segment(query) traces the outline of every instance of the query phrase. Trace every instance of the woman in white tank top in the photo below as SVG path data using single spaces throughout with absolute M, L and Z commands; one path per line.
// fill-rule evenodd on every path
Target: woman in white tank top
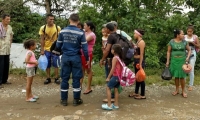
M 199 39 L 198 41 L 198 36 L 193 34 L 194 30 L 194 27 L 191 25 L 189 25 L 187 29 L 187 35 L 185 35 L 185 40 L 188 42 L 191 49 L 191 56 L 189 62 L 192 66 L 192 69 L 190 73 L 189 72 L 190 80 L 188 90 L 191 91 L 192 91 L 193 87 L 194 79 L 194 68 L 196 60 L 196 51 L 197 53 L 196 49 L 199 48 L 200 48 Z

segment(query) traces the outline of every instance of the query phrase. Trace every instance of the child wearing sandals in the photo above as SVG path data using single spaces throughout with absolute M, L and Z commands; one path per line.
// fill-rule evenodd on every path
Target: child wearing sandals
M 26 101 L 29 102 L 37 102 L 35 101 L 39 98 L 38 96 L 34 96 L 32 93 L 31 87 L 33 80 L 34 75 L 35 77 L 36 68 L 38 64 L 37 59 L 36 61 L 35 55 L 33 51 L 36 49 L 36 44 L 34 40 L 28 40 L 24 42 L 24 48 L 27 49 L 25 61 L 26 65 L 27 80 L 26 91 Z
M 122 49 L 120 45 L 118 44 L 114 44 L 112 47 L 111 52 L 114 56 L 112 60 L 112 67 L 108 76 L 106 80 L 107 84 L 107 95 L 108 103 L 106 104 L 102 104 L 102 109 L 108 110 L 117 109 L 119 108 L 118 101 L 119 94 L 118 92 L 118 88 L 120 84 L 119 80 L 118 75 L 121 75 L 122 69 L 122 67 L 119 62 L 117 58 L 118 56 L 121 60 L 122 58 Z M 111 89 L 112 89 L 114 88 L 115 97 L 115 101 L 114 104 L 111 104 Z

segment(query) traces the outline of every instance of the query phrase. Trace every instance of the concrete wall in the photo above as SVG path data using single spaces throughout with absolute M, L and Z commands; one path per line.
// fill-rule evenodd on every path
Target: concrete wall
M 25 49 L 24 48 L 22 43 L 12 43 L 11 48 L 10 59 L 10 63 L 12 68 L 24 68 L 25 66 L 24 62 L 25 60 L 25 55 L 27 50 Z

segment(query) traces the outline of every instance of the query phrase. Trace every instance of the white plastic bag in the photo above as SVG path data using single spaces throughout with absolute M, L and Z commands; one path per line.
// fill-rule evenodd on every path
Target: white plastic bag
M 39 59 L 38 60 L 38 65 L 39 69 L 43 70 L 44 72 L 46 70 L 48 63 L 47 57 L 44 55 L 40 55 Z

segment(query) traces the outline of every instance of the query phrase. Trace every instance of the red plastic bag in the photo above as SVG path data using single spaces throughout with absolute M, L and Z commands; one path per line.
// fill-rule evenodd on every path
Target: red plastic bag
M 146 75 L 142 67 L 140 67 L 138 72 L 136 74 L 136 80 L 137 82 L 141 82 L 145 80 L 146 79 Z M 137 64 L 136 67 L 138 66 Z

